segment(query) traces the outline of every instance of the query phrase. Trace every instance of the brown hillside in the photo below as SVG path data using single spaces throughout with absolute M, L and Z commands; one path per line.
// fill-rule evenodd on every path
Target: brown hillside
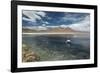
M 68 27 L 69 28 L 56 28 L 48 31 L 51 32 L 70 32 L 68 33 L 73 32 L 78 32 L 74 30 Z

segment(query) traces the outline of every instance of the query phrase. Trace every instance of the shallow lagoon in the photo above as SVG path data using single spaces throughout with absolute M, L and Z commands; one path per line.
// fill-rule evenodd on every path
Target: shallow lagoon
M 28 36 L 23 35 L 22 42 L 22 43 L 27 45 L 31 47 L 30 49 L 32 49 L 39 57 L 40 58 L 39 61 L 49 61 L 64 60 L 77 60 L 81 59 L 81 60 L 85 59 L 89 59 L 90 57 L 90 41 L 89 36 L 85 36 L 85 37 L 80 35 L 78 36 L 70 35 L 70 36 L 67 34 L 61 34 L 57 35 L 26 35 Z M 70 42 L 68 43 L 65 41 L 70 40 Z

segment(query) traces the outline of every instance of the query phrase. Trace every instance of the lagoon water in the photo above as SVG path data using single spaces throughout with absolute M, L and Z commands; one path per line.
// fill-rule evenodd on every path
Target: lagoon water
M 32 49 L 34 53 L 35 52 L 40 58 L 39 62 L 40 61 L 49 61 L 64 60 L 77 60 L 81 59 L 79 60 L 88 59 L 90 58 L 90 41 L 89 37 L 85 37 L 77 36 L 79 37 L 70 36 L 67 34 L 63 35 L 26 35 L 28 36 L 23 35 L 22 39 L 22 43 L 27 45 L 31 47 L 30 49 Z M 69 40 L 71 41 L 68 41 Z

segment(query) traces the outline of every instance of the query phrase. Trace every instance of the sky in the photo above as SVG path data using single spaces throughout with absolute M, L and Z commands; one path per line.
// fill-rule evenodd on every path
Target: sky
M 90 14 L 88 13 L 82 13 L 68 12 L 55 12 L 45 11 L 41 11 L 27 10 L 23 10 L 22 13 L 22 26 L 25 27 L 40 26 L 44 25 L 47 26 L 58 26 L 63 25 L 71 27 L 73 29 L 78 30 L 76 29 L 84 31 L 89 31 L 90 29 Z

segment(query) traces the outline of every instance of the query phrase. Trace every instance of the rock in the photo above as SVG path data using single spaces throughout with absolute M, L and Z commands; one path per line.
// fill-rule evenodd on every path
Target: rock
M 23 49 L 22 52 L 22 61 L 25 62 L 32 62 L 40 60 L 39 59 L 39 58 L 35 52 L 29 48 L 24 45 L 22 49 Z

